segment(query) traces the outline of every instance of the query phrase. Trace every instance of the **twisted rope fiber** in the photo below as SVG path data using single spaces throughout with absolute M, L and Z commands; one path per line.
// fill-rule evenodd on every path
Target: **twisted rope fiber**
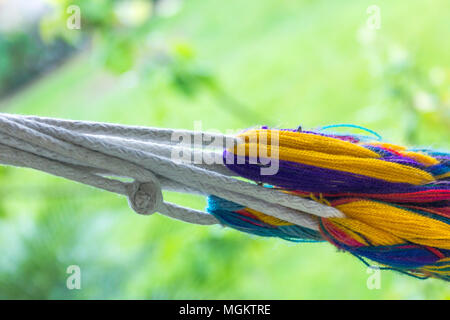
M 341 250 L 349 252 L 368 264 L 368 260 L 376 262 L 383 267 L 418 277 L 433 277 L 450 281 L 450 155 L 445 152 L 423 149 L 411 149 L 383 142 L 378 138 L 344 134 L 326 133 L 322 130 L 298 132 L 298 130 L 261 128 L 247 130 L 236 137 L 212 133 L 118 125 L 114 124 L 54 119 L 41 117 L 0 114 L 0 163 L 37 169 L 98 188 L 127 196 L 132 209 L 141 214 L 160 213 L 170 217 L 191 223 L 207 225 L 219 223 L 247 233 L 301 242 L 328 241 Z M 165 202 L 161 190 L 208 195 L 207 213 Z M 173 161 L 170 157 L 174 151 L 192 151 L 191 161 L 198 156 L 202 159 L 220 159 L 221 163 Z M 279 160 L 279 170 L 273 175 L 260 174 L 268 160 Z M 222 154 L 209 142 L 220 140 L 226 147 Z M 190 136 L 190 140 L 173 140 L 174 136 Z M 134 182 L 124 182 L 114 177 L 130 177 Z M 277 145 L 270 144 L 272 134 L 277 136 Z M 236 175 L 248 180 L 235 179 Z
M 106 141 L 100 137 L 76 134 L 65 129 L 52 126 L 17 117 L 9 117 L 13 121 L 3 120 L 5 128 L 12 129 L 16 135 L 30 139 L 37 139 L 39 144 L 44 144 L 49 148 L 58 149 L 58 152 L 77 157 L 81 160 L 92 158 L 97 166 L 104 166 L 108 158 L 104 156 L 98 160 L 99 152 L 112 156 L 111 160 L 116 160 L 115 157 L 141 165 L 147 169 L 171 179 L 199 190 L 223 197 L 231 201 L 237 201 L 259 210 L 265 210 L 274 215 L 303 226 L 318 229 L 317 222 L 301 211 L 303 211 L 325 216 L 342 216 L 338 210 L 311 201 L 307 201 L 283 193 L 273 189 L 269 189 L 221 175 L 215 172 L 209 171 L 189 165 L 180 163 L 175 163 L 169 159 L 163 158 L 151 153 L 120 146 Z M 137 180 L 140 174 L 131 172 L 129 175 Z M 69 146 L 61 140 L 72 142 L 73 144 Z M 111 170 L 116 172 L 121 169 L 117 166 Z M 20 130 L 14 130 L 15 127 L 23 128 Z M 34 130 L 33 134 L 29 134 L 29 130 Z M 238 188 L 240 193 L 233 192 Z M 25 126 L 30 127 L 25 130 Z M 61 139 L 58 143 L 57 139 Z
M 47 156 L 65 166 L 82 164 L 89 167 L 88 172 L 108 172 L 112 175 L 130 177 L 137 181 L 150 182 L 160 180 L 163 189 L 169 189 L 185 192 L 208 194 L 214 194 L 232 201 L 238 201 L 260 210 L 267 209 L 270 213 L 293 223 L 318 229 L 317 221 L 311 219 L 310 215 L 293 208 L 300 208 L 325 216 L 342 216 L 338 210 L 307 200 L 303 199 L 232 178 L 214 171 L 217 166 L 207 170 L 190 165 L 177 163 L 149 152 L 144 152 L 128 147 L 124 147 L 124 143 L 114 143 L 103 137 L 109 134 L 110 125 L 98 124 L 98 128 L 94 129 L 95 123 L 88 123 L 92 127 L 91 132 L 101 133 L 96 135 L 75 132 L 62 128 L 67 121 L 62 120 L 63 125 L 60 127 L 49 125 L 38 119 L 15 115 L 1 114 L 0 119 L 0 132 L 11 137 L 1 142 L 23 150 L 43 156 L 43 148 Z M 213 216 L 167 203 L 162 203 L 158 206 L 152 206 L 151 210 L 145 208 L 137 212 L 148 214 L 154 212 L 153 208 L 158 208 L 158 212 L 174 218 L 193 223 L 204 224 L 213 224 L 218 222 Z M 54 171 L 46 170 L 46 165 L 42 165 L 37 169 L 85 183 L 79 178 L 75 179 L 66 175 L 64 170 Z M 95 183 L 95 179 L 89 179 L 86 184 L 111 191 L 103 185 Z M 124 187 L 113 192 L 128 195 L 130 199 L 135 198 L 127 192 L 123 192 Z M 140 131 L 140 136 L 144 134 L 145 128 L 133 127 L 131 131 Z M 275 203 L 278 197 L 284 203 L 290 207 Z M 150 128 L 145 140 L 157 129 Z M 117 133 L 117 125 L 113 125 L 112 135 Z M 139 139 L 132 133 L 130 138 Z M 34 168 L 33 163 L 25 166 Z M 140 196 L 147 194 L 141 190 Z M 10 160 L 7 164 L 15 165 Z M 227 170 L 224 166 L 220 171 Z M 240 189 L 241 193 L 233 192 Z M 192 214 L 184 215 L 187 211 Z M 59 121 L 53 118 L 52 122 Z M 224 137 L 218 134 L 219 139 Z M 217 186 L 224 183 L 223 187 Z

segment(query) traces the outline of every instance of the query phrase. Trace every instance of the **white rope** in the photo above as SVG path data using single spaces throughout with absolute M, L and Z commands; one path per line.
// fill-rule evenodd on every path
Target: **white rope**
M 325 217 L 333 217 L 340 216 L 340 212 L 336 209 L 325 206 L 314 201 L 304 199 L 290 195 L 276 189 L 266 188 L 221 175 L 211 170 L 207 171 L 201 168 L 182 163 L 176 163 L 169 159 L 158 156 L 150 152 L 146 152 L 115 144 L 105 140 L 97 136 L 75 134 L 65 129 L 40 123 L 33 122 L 29 120 L 14 118 L 14 121 L 20 124 L 26 125 L 30 128 L 55 138 L 76 144 L 69 148 L 68 153 L 75 152 L 85 153 L 86 150 L 93 150 L 126 160 L 131 160 L 138 165 L 142 165 L 153 172 L 157 172 L 164 176 L 184 183 L 207 193 L 210 187 L 201 185 L 206 184 L 215 186 L 219 185 L 226 190 L 233 191 L 239 188 L 239 193 L 265 201 L 269 198 L 271 203 L 278 203 L 286 207 Z M 34 138 L 34 136 L 28 136 L 28 138 Z
M 228 148 L 241 141 L 234 137 L 213 133 L 205 133 L 190 131 L 127 126 L 104 123 L 74 121 L 28 116 L 0 114 L 0 163 L 31 168 L 76 181 L 101 189 L 127 196 L 131 207 L 140 214 L 149 214 L 157 212 L 173 218 L 196 224 L 214 224 L 219 223 L 212 215 L 163 201 L 162 190 L 213 195 L 232 201 L 292 223 L 316 230 L 318 229 L 316 216 L 325 217 L 344 217 L 339 210 L 316 202 L 291 195 L 272 188 L 268 188 L 234 178 L 234 174 L 221 163 L 222 154 L 216 152 L 214 144 L 207 144 L 204 139 L 220 139 Z M 179 151 L 192 153 L 188 163 L 172 160 L 172 154 Z M 133 184 L 107 177 L 127 177 L 133 179 Z M 195 138 L 174 142 L 174 135 L 178 137 L 182 135 Z M 211 162 L 192 163 L 192 159 L 215 159 Z
M 134 140 L 160 142 L 164 144 L 178 145 L 181 143 L 187 143 L 187 140 L 174 140 L 174 137 L 192 137 L 191 141 L 201 141 L 203 146 L 210 146 L 205 142 L 214 139 L 222 139 L 222 146 L 233 146 L 241 141 L 233 136 L 229 136 L 218 133 L 171 129 L 147 127 L 123 125 L 119 125 L 110 123 L 86 121 L 80 121 L 31 116 L 24 115 L 4 114 L 5 116 L 26 119 L 33 121 L 55 126 L 61 128 L 67 129 L 74 132 L 89 134 L 115 136 L 121 138 L 128 138 Z

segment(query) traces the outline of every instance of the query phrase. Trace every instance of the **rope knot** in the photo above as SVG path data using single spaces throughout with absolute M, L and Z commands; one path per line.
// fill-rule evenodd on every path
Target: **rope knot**
M 163 198 L 159 182 L 155 180 L 150 182 L 143 182 L 135 181 L 128 185 L 128 201 L 130 206 L 133 210 L 139 214 L 145 215 L 149 215 L 155 213 L 163 202 Z

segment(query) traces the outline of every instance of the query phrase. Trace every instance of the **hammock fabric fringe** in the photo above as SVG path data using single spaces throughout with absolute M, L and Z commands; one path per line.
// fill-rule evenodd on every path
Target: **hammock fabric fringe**
M 305 131 L 263 128 L 259 129 L 249 129 L 239 135 L 245 146 L 230 148 L 224 151 L 224 162 L 230 170 L 242 177 L 264 185 L 269 188 L 275 188 L 300 197 L 308 198 L 338 209 L 345 214 L 345 218 L 329 218 L 315 217 L 319 226 L 319 231 L 298 226 L 233 202 L 209 195 L 207 211 L 213 215 L 223 224 L 240 231 L 267 237 L 278 237 L 286 240 L 302 242 L 328 241 L 340 250 L 348 251 L 367 264 L 371 261 L 378 263 L 382 267 L 420 278 L 432 277 L 450 281 L 450 154 L 426 149 L 409 149 L 365 136 L 344 134 L 328 134 L 323 131 Z M 273 175 L 262 175 L 260 169 L 267 161 L 249 154 L 250 146 L 256 141 L 258 149 L 264 148 L 269 158 L 275 150 L 279 161 L 279 171 Z M 277 146 L 271 146 L 270 136 L 275 133 L 279 136 Z M 269 138 L 261 139 L 262 135 Z

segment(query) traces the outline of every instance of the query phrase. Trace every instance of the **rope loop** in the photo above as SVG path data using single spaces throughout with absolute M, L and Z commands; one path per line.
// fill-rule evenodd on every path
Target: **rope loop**
M 127 185 L 128 197 L 128 202 L 131 208 L 137 213 L 143 215 L 150 215 L 156 212 L 163 202 L 163 197 L 159 181 L 155 177 L 155 180 L 147 182 L 143 182 L 135 181 Z

